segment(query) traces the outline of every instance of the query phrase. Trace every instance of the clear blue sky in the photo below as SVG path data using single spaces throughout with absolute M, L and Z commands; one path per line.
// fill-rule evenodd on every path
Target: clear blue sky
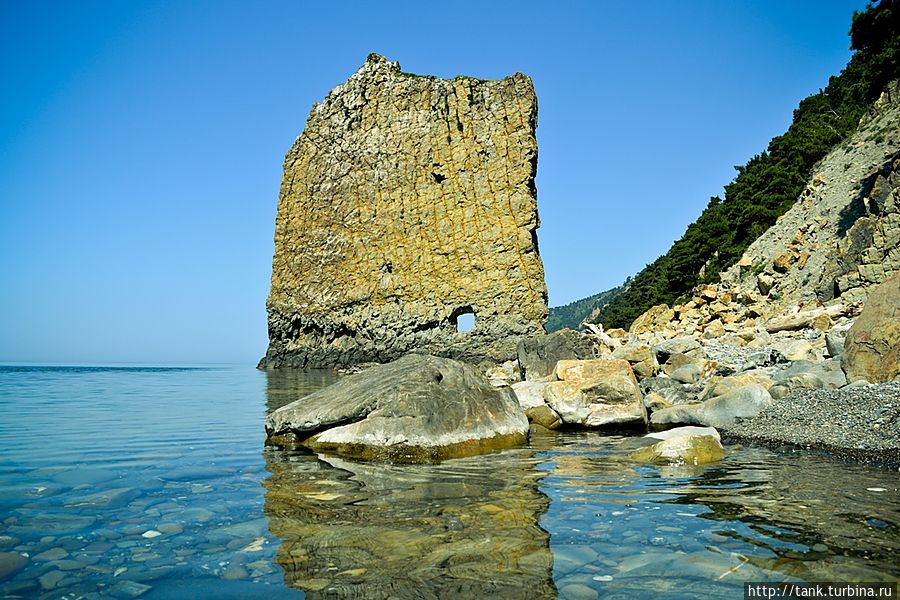
M 1 0 L 0 17 L 0 361 L 113 362 L 254 362 L 266 351 L 265 300 L 269 287 L 275 213 L 283 156 L 303 127 L 311 105 L 353 73 L 371 52 L 381 53 L 413 73 L 499 78 L 520 70 L 533 78 L 539 99 L 539 238 L 552 305 L 561 305 L 618 284 L 661 254 L 734 175 L 733 168 L 765 148 L 769 138 L 784 131 L 799 100 L 822 87 L 850 58 L 848 32 L 853 10 L 865 8 L 865 1 L 768 0 L 537 2 L 380 2 L 76 1 Z

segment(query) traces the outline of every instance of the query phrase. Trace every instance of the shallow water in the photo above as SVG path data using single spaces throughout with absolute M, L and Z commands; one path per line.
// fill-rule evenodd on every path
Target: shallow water
M 263 422 L 266 412 L 332 381 L 330 372 L 262 374 L 251 367 L 164 368 L 0 367 L 0 597 L 280 598 L 308 596 L 312 598 L 462 597 L 673 598 L 742 597 L 743 581 L 896 581 L 900 572 L 900 474 L 800 453 L 781 454 L 758 448 L 733 448 L 723 463 L 705 468 L 645 467 L 627 460 L 626 438 L 584 433 L 533 434 L 529 447 L 432 465 L 369 464 L 264 446 Z

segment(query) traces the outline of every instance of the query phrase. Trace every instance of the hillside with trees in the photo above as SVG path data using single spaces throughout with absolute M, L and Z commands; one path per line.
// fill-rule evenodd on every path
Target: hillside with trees
M 608 327 L 628 327 L 633 320 L 652 306 L 661 303 L 674 304 L 698 284 L 718 280 L 719 273 L 739 260 L 745 249 L 791 207 L 810 178 L 816 163 L 855 131 L 862 116 L 867 112 L 889 82 L 900 77 L 900 37 L 897 32 L 900 21 L 900 0 L 883 0 L 854 15 L 850 31 L 851 47 L 855 52 L 843 71 L 830 79 L 825 88 L 801 101 L 786 132 L 772 139 L 766 150 L 736 168 L 737 176 L 724 189 L 724 198 L 714 196 L 699 217 L 665 254 L 643 269 L 591 319 Z M 574 308 L 603 294 L 599 294 L 554 310 L 570 327 L 576 318 Z
M 545 324 L 545 329 L 550 332 L 564 328 L 579 329 L 582 322 L 592 316 L 595 311 L 601 310 L 623 290 L 627 284 L 627 281 L 625 285 L 613 288 L 588 297 L 562 306 L 550 308 L 548 318 Z

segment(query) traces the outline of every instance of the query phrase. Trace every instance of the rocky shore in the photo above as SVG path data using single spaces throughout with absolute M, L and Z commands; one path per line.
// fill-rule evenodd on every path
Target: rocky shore
M 639 443 L 652 450 L 631 453 L 636 460 L 707 462 L 720 454 L 720 438 L 813 448 L 856 459 L 900 466 L 900 138 L 890 132 L 900 131 L 900 83 L 892 82 L 849 140 L 820 161 L 797 202 L 760 236 L 733 266 L 676 303 L 652 306 L 624 329 L 604 329 L 593 316 L 581 324 L 585 330 L 539 333 L 546 314 L 546 297 L 535 232 L 538 221 L 533 187 L 536 101 L 529 79 L 519 74 L 499 82 L 424 79 L 401 73 L 397 64 L 373 54 L 357 74 L 313 110 L 306 130 L 290 153 L 279 208 L 269 310 L 270 347 L 260 366 L 353 366 L 372 361 L 382 363 L 271 414 L 266 426 L 270 440 L 361 458 L 435 460 L 519 444 L 531 427 L 670 432 Z M 390 131 L 400 116 L 421 112 L 419 88 L 466 108 L 462 122 L 457 111 L 430 110 L 422 128 L 398 147 L 368 131 Z M 370 154 L 370 146 L 384 150 L 387 164 L 356 172 L 357 153 Z M 467 154 L 471 135 L 488 150 L 499 140 L 516 151 L 482 152 L 475 164 Z M 439 231 L 458 221 L 469 234 L 434 239 L 409 232 Z M 473 190 L 456 182 L 481 170 L 492 186 Z M 341 154 L 317 156 L 318 139 L 341 140 Z M 375 216 L 358 199 L 382 195 L 382 189 L 391 189 Z M 346 171 L 353 186 L 331 189 L 332 173 Z M 384 89 L 403 103 L 361 102 L 359 98 L 379 98 Z M 518 129 L 514 136 L 499 122 L 495 104 Z M 405 181 L 381 181 L 378 174 L 410 171 Z M 433 214 L 448 198 L 462 213 Z M 464 331 L 457 319 L 467 314 L 476 319 L 472 331 Z M 500 196 L 511 199 L 496 209 L 480 200 Z M 516 96 L 528 101 L 506 105 L 499 100 Z M 334 205 L 350 220 L 333 220 Z M 487 380 L 469 366 L 478 363 Z M 709 281 L 706 263 L 698 272 Z M 295 175 L 312 184 L 296 184 Z
M 764 307 L 742 305 L 740 298 L 750 297 L 739 289 L 702 286 L 686 308 L 655 307 L 637 320 L 629 331 L 589 327 L 586 333 L 567 329 L 520 340 L 516 360 L 486 367 L 482 373 L 456 360 L 412 354 L 388 364 L 371 367 L 272 413 L 265 424 L 270 441 L 360 458 L 412 462 L 485 452 L 524 442 L 530 426 L 548 429 L 575 428 L 635 433 L 632 458 L 641 462 L 698 465 L 718 461 L 726 454 L 720 440 L 797 447 L 896 468 L 900 466 L 900 289 L 899 273 L 875 288 L 863 306 L 801 306 L 766 319 L 732 319 L 733 314 L 762 312 Z M 644 440 L 636 436 L 652 431 Z
M 721 432 L 727 441 L 739 441 L 776 447 L 791 446 L 823 451 L 841 458 L 882 464 L 896 468 L 900 467 L 900 381 L 886 384 L 856 385 L 834 390 L 819 389 L 797 391 L 764 409 L 755 417 L 738 421 Z
M 863 305 L 798 305 L 774 315 L 763 300 L 737 285 L 701 286 L 686 304 L 675 308 L 655 307 L 637 319 L 628 332 L 588 326 L 588 332 L 565 330 L 523 341 L 519 347 L 518 362 L 487 370 L 494 386 L 510 386 L 533 424 L 548 428 L 573 427 L 665 430 L 695 426 L 707 428 L 716 441 L 758 443 L 823 451 L 844 458 L 900 468 L 900 275 L 894 275 L 873 289 Z M 685 448 L 681 455 L 670 455 L 672 462 L 695 456 L 696 448 Z

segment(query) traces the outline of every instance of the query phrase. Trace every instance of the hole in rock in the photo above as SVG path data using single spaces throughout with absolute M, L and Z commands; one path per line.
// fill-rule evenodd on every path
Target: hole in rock
M 432 171 L 432 175 L 436 183 L 442 183 L 447 178 L 446 176 L 439 173 L 433 172 Z
M 469 307 L 468 307 L 457 310 L 451 320 L 456 328 L 457 332 L 467 332 L 472 330 L 475 325 L 475 312 Z

